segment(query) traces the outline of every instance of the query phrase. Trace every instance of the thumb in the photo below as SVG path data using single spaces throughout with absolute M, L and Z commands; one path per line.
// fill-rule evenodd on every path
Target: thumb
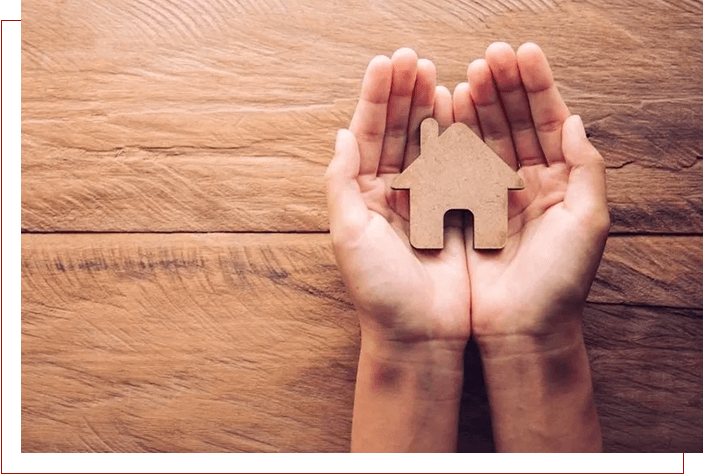
M 340 129 L 337 134 L 335 153 L 333 158 L 328 166 L 325 176 L 327 198 L 330 222 L 330 231 L 334 241 L 354 240 L 364 229 L 368 221 L 368 209 L 364 201 L 357 181 L 360 165 L 360 157 L 358 145 L 355 137 L 349 129 Z
M 589 217 L 595 212 L 607 212 L 605 163 L 601 155 L 590 142 L 587 137 L 582 120 L 579 115 L 572 115 L 564 121 L 562 133 L 562 147 L 565 160 L 570 169 L 566 194 L 564 200 L 564 205 L 568 208 Z

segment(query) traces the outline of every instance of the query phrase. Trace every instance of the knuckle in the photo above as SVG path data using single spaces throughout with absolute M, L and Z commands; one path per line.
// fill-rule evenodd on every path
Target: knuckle
M 591 145 L 589 150 L 589 154 L 594 164 L 605 167 L 605 162 L 602 156 L 598 151 L 596 148 Z
M 583 206 L 575 216 L 581 228 L 587 231 L 587 233 L 594 236 L 599 240 L 605 240 L 610 232 L 611 224 L 611 218 L 609 209 L 606 203 L 600 203 L 592 202 Z
M 586 165 L 588 167 L 592 170 L 592 172 L 599 176 L 605 176 L 607 168 L 605 162 L 599 153 L 594 149 L 590 154 L 588 161 Z
M 530 117 L 522 116 L 518 116 L 512 118 L 510 122 L 511 124 L 511 129 L 514 133 L 518 133 L 526 131 L 532 129 L 534 125 Z
M 589 221 L 591 226 L 594 230 L 598 237 L 602 238 L 606 238 L 610 231 L 611 223 L 611 219 L 609 210 L 607 206 L 606 206 L 593 211 L 590 216 Z
M 383 130 L 366 130 L 360 133 L 359 136 L 358 141 L 369 143 L 377 142 L 384 139 L 385 133 L 385 129 Z
M 548 120 L 538 123 L 537 123 L 535 127 L 538 133 L 544 133 L 542 134 L 550 133 L 558 131 L 561 131 L 564 121 L 560 119 L 554 119 L 552 120 Z
M 598 171 L 604 174 L 605 174 L 606 170 L 606 165 L 605 161 L 600 153 L 594 148 L 593 149 L 593 159 L 594 165 Z
M 612 224 L 611 215 L 608 207 L 606 205 L 606 207 L 602 214 L 602 229 L 606 234 L 610 232 L 611 224 Z
M 482 124 L 483 135 L 484 137 L 484 141 L 499 141 L 507 138 L 510 136 L 510 132 L 500 125 L 494 124 Z

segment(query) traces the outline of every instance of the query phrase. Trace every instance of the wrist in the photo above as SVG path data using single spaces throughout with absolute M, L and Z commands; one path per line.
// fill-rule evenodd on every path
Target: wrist
M 384 313 L 371 313 L 367 311 L 357 309 L 361 335 L 361 339 L 378 346 L 391 349 L 395 348 L 404 349 L 431 345 L 436 348 L 441 348 L 463 353 L 470 338 L 471 330 L 469 310 L 468 305 L 458 308 L 451 306 L 447 308 L 435 309 L 428 308 L 398 309 Z
M 598 451 L 602 449 L 600 429 L 594 403 L 593 390 L 588 359 L 579 324 L 566 330 L 536 335 L 506 335 L 502 337 L 485 338 L 480 345 L 484 375 L 492 416 L 496 446 L 499 451 Z
M 473 315 L 473 336 L 481 354 L 481 359 L 489 359 L 534 354 L 559 352 L 583 343 L 582 306 L 564 309 L 557 313 L 527 311 L 502 311 L 496 314 L 483 314 Z
M 418 396 L 423 398 L 448 400 L 461 398 L 463 378 L 463 360 L 465 344 L 460 341 L 437 341 L 397 342 L 362 333 L 359 365 L 368 368 L 367 375 L 371 378 L 370 383 L 375 387 L 392 387 L 417 392 Z
M 475 337 L 482 359 L 487 360 L 527 356 L 534 356 L 563 353 L 583 345 L 583 338 L 581 312 L 564 318 L 562 322 L 556 324 L 552 322 L 548 327 L 537 328 L 529 331 L 512 332 L 485 334 L 476 334 Z
M 459 411 L 461 400 L 463 376 L 463 351 L 457 351 L 454 346 L 435 341 L 408 343 L 378 339 L 362 332 L 361 349 L 356 382 L 354 409 L 352 425 L 352 452 L 447 452 L 456 450 Z

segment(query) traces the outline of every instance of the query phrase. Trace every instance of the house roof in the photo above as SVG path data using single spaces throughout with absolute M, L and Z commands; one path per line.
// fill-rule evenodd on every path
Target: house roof
M 437 122 L 433 119 L 427 119 L 422 123 L 421 138 L 421 155 L 393 181 L 392 189 L 411 189 L 417 186 L 447 186 L 458 181 L 462 183 L 462 187 L 475 193 L 485 188 L 500 185 L 510 189 L 522 189 L 524 185 L 521 178 L 467 126 L 462 123 L 454 123 L 439 136 Z

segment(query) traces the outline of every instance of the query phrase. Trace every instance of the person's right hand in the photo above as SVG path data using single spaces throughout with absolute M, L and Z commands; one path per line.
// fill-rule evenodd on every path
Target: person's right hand
M 419 60 L 412 50 L 400 49 L 390 59 L 381 55 L 370 62 L 363 81 L 360 99 L 348 130 L 340 130 L 337 136 L 336 151 L 326 173 L 331 236 L 339 270 L 357 310 L 361 329 L 361 347 L 357 374 L 352 429 L 352 451 L 397 451 L 443 452 L 456 450 L 458 411 L 461 403 L 464 350 L 470 335 L 468 274 L 461 216 L 457 214 L 444 233 L 445 248 L 440 251 L 417 251 L 409 243 L 408 192 L 391 190 L 391 183 L 419 154 L 421 121 L 432 116 L 445 127 L 453 123 L 451 94 L 445 87 L 436 87 L 435 67 L 429 60 Z

